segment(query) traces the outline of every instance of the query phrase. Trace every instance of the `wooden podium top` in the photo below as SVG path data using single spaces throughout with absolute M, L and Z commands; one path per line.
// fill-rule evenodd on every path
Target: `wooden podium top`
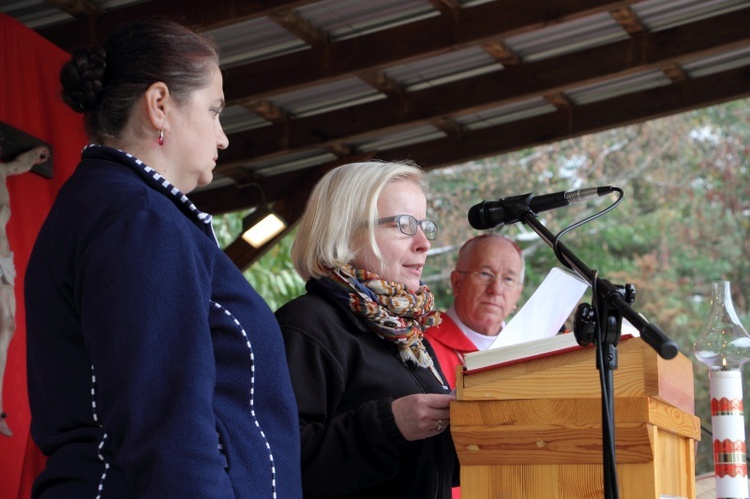
M 556 355 L 470 373 L 463 372 L 460 367 L 457 375 L 456 394 L 459 401 L 589 398 L 601 398 L 601 387 L 596 362 L 596 348 L 587 348 Z M 618 346 L 618 366 L 613 375 L 615 397 L 651 397 L 694 415 L 694 394 L 692 365 L 689 359 L 681 353 L 671 360 L 664 359 L 639 337 L 623 339 Z

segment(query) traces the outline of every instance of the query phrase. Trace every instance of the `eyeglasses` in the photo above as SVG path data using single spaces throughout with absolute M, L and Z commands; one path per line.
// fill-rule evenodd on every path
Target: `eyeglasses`
M 498 279 L 505 288 L 514 289 L 520 285 L 520 281 L 518 278 L 510 276 L 497 276 L 493 273 L 488 271 L 479 271 L 475 272 L 467 271 L 461 271 L 457 270 L 458 273 L 465 274 L 470 274 L 474 276 L 484 284 L 489 285 L 493 283 Z
M 438 227 L 436 223 L 430 220 L 417 220 L 414 216 L 404 214 L 403 214 L 382 218 L 377 221 L 379 225 L 395 222 L 402 233 L 406 235 L 412 236 L 416 234 L 419 226 L 421 227 L 428 240 L 432 241 L 436 239 L 438 231 Z

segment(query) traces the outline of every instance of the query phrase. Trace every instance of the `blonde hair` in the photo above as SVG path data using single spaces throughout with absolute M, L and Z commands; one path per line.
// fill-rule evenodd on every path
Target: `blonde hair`
M 299 222 L 297 234 L 292 246 L 291 255 L 295 268 L 304 280 L 321 277 L 327 274 L 330 269 L 350 263 L 360 251 L 355 245 L 359 241 L 365 241 L 361 236 L 363 230 L 367 230 L 367 240 L 376 256 L 382 261 L 382 255 L 376 243 L 374 230 L 378 219 L 377 203 L 383 188 L 392 181 L 401 180 L 411 181 L 421 186 L 424 172 L 412 162 L 391 162 L 369 161 L 342 165 L 325 174 L 313 189 L 305 211 Z

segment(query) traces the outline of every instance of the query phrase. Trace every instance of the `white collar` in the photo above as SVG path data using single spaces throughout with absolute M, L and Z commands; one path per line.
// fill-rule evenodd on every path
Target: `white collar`
M 465 336 L 476 346 L 478 350 L 486 350 L 496 340 L 497 335 L 490 336 L 479 333 L 473 330 L 463 323 L 456 314 L 454 306 L 451 306 L 445 313 L 454 321 Z M 502 322 L 501 329 L 505 327 L 505 321 Z

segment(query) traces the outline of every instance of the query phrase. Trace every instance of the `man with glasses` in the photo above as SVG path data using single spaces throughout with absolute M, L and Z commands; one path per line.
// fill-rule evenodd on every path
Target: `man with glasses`
M 443 313 L 441 324 L 428 329 L 425 334 L 435 351 L 442 369 L 451 387 L 455 389 L 456 367 L 462 365 L 464 354 L 488 348 L 501 332 L 508 315 L 515 310 L 523 289 L 525 265 L 521 250 L 510 238 L 496 234 L 483 234 L 467 241 L 460 249 L 455 269 L 450 275 L 454 298 L 453 306 Z

